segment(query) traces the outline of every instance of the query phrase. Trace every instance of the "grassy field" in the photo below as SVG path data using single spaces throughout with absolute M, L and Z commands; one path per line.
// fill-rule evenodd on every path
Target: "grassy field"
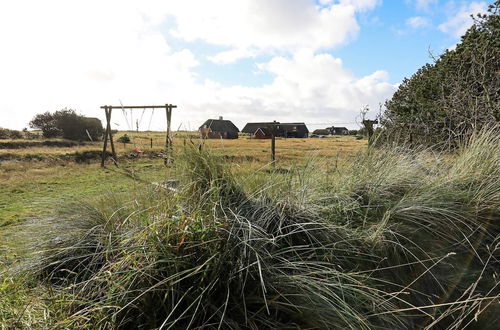
M 17 229 L 14 225 L 25 220 L 51 217 L 67 204 L 78 200 L 96 204 L 109 196 L 125 193 L 135 195 L 140 191 L 150 189 L 150 183 L 171 179 L 177 177 L 172 169 L 164 167 L 162 158 L 165 136 L 165 132 L 117 132 L 114 139 L 125 134 L 131 136 L 132 144 L 114 143 L 119 156 L 120 168 L 116 168 L 108 159 L 105 169 L 101 168 L 99 156 L 102 149 L 102 142 L 96 143 L 88 142 L 71 146 L 60 146 L 68 141 L 58 139 L 42 140 L 1 140 L 2 145 L 10 147 L 0 149 L 0 275 L 23 251 L 23 245 L 15 235 Z M 256 170 L 261 175 L 267 176 L 265 169 L 270 169 L 270 140 L 251 140 L 245 137 L 235 140 L 209 140 L 201 141 L 194 132 L 175 132 L 173 140 L 175 158 L 186 143 L 203 144 L 217 157 L 221 157 L 237 175 L 251 176 Z M 331 162 L 333 166 L 339 166 L 341 162 L 351 158 L 357 152 L 365 148 L 367 140 L 357 140 L 353 137 L 334 137 L 326 139 L 278 139 L 276 144 L 277 156 L 277 167 L 285 169 L 303 166 L 313 158 L 323 162 Z M 0 294 L 9 292 L 11 299 L 20 301 L 31 299 L 33 292 L 23 286 L 19 287 L 16 282 L 9 283 L 0 277 Z M 138 158 L 129 157 L 135 147 L 145 151 L 144 155 Z M 92 155 L 82 162 L 77 162 L 75 156 L 87 153 Z M 48 140 L 52 146 L 41 145 Z M 6 325 L 0 321 L 0 330 Z M 25 143 L 32 145 L 24 148 Z
M 277 166 L 270 166 L 269 140 L 207 140 L 189 139 L 186 133 L 174 137 L 175 162 L 168 168 L 163 166 L 161 132 L 134 139 L 135 144 L 117 145 L 121 167 L 117 168 L 108 160 L 106 168 L 100 168 L 98 156 L 79 163 L 66 155 L 85 152 L 99 156 L 100 144 L 16 150 L 21 155 L 40 153 L 37 157 L 21 156 L 1 162 L 0 257 L 0 328 L 126 329 L 130 328 L 211 329 L 345 329 L 484 328 L 499 322 L 498 257 L 500 250 L 498 218 L 500 201 L 500 170 L 497 135 L 492 131 L 478 135 L 451 154 L 401 148 L 371 149 L 353 137 L 277 140 Z M 139 158 L 128 157 L 134 146 L 146 151 Z M 146 146 L 150 135 L 158 142 L 151 150 Z
M 316 152 L 321 155 L 351 154 L 366 145 L 366 140 L 357 140 L 351 136 L 336 136 L 323 139 L 277 139 L 276 149 L 278 158 L 300 161 L 305 152 Z M 0 159 L 24 159 L 30 159 L 55 160 L 79 152 L 93 151 L 98 152 L 102 150 L 102 143 L 93 143 L 89 142 L 82 145 L 67 147 L 48 147 L 43 145 L 26 148 L 0 148 Z M 218 150 L 227 155 L 240 155 L 247 158 L 254 158 L 260 161 L 268 161 L 270 157 L 270 140 L 252 140 L 244 136 L 239 139 L 233 140 L 205 140 L 204 143 L 208 146 Z M 121 154 L 130 153 L 133 149 L 138 148 L 147 152 L 162 152 L 165 144 L 165 133 L 161 132 L 138 133 L 134 132 L 119 132 L 115 135 L 115 139 L 126 133 L 131 139 L 131 143 L 126 144 L 115 142 L 116 151 Z M 201 142 L 194 132 L 175 132 L 173 136 L 174 148 L 181 146 L 187 139 L 197 143 Z M 33 141 L 15 140 L 3 140 L 5 144 L 9 143 L 18 144 Z M 153 137 L 153 149 L 149 142 Z
M 113 168 L 109 160 L 105 171 L 99 167 L 99 160 L 102 143 L 92 143 L 71 147 L 35 147 L 12 149 L 0 149 L 0 156 L 10 160 L 0 162 L 0 226 L 15 222 L 25 218 L 42 215 L 54 207 L 44 201 L 60 198 L 65 196 L 84 199 L 96 197 L 106 193 L 128 189 L 138 183 L 126 174 L 132 172 L 137 176 L 147 181 L 157 181 L 161 178 L 169 178 L 169 169 L 163 167 L 161 156 L 164 150 L 164 132 L 144 133 L 126 132 L 134 142 L 129 144 L 115 143 L 121 165 L 127 172 Z M 366 140 L 357 140 L 352 137 L 335 137 L 326 139 L 278 139 L 276 145 L 278 167 L 288 168 L 302 164 L 312 158 L 330 162 L 333 166 L 338 165 L 366 146 Z M 252 140 L 243 138 L 235 140 L 205 140 L 206 147 L 212 149 L 214 153 L 235 165 L 234 170 L 242 172 L 252 171 L 269 163 L 270 159 L 270 140 Z M 173 135 L 174 151 L 178 154 L 185 142 L 189 141 L 189 135 L 196 136 L 193 132 Z M 89 163 L 79 164 L 67 155 L 91 152 Z M 136 146 L 145 151 L 145 155 L 137 159 L 128 157 Z M 155 140 L 152 150 L 149 143 L 151 137 Z M 18 139 L 4 142 L 19 143 Z M 199 139 L 193 139 L 193 143 L 201 143 Z M 115 136 L 120 136 L 126 133 L 120 132 Z

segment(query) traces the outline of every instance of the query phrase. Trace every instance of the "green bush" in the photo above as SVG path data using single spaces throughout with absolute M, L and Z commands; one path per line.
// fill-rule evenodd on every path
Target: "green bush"
M 487 14 L 479 14 L 474 17 L 474 23 L 467 31 L 453 50 L 447 50 L 432 64 L 426 64 L 409 79 L 405 78 L 391 99 L 387 101 L 382 123 L 387 129 L 384 133 L 388 142 L 439 147 L 456 148 L 461 141 L 477 130 L 500 123 L 500 105 L 499 101 L 500 87 L 498 69 L 500 65 L 500 1 L 495 1 L 489 8 Z
M 53 113 L 47 112 L 35 116 L 30 123 L 30 127 L 42 130 L 43 136 L 47 138 L 58 137 L 73 140 L 91 140 L 96 141 L 101 139 L 104 132 L 101 121 L 96 118 L 90 118 L 79 115 L 73 110 L 69 109 L 63 109 Z
M 15 130 L 8 129 L 4 128 L 0 128 L 0 139 L 22 139 L 23 137 L 23 136 L 22 132 Z
M 123 135 L 117 139 L 118 142 L 125 143 L 129 143 L 131 142 L 130 137 L 126 134 Z

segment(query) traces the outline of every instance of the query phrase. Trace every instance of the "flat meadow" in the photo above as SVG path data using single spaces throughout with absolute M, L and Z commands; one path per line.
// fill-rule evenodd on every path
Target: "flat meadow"
M 367 140 L 349 136 L 301 139 L 276 139 L 276 164 L 271 164 L 270 140 L 253 140 L 244 136 L 236 140 L 200 140 L 194 132 L 175 132 L 173 139 L 173 164 L 164 167 L 164 132 L 117 132 L 115 139 L 127 133 L 132 143 L 115 143 L 119 164 L 117 168 L 109 158 L 104 168 L 100 167 L 101 142 L 66 146 L 65 141 L 0 150 L 0 329 L 16 328 L 121 329 L 139 328 L 200 329 L 340 329 L 487 328 L 499 320 L 498 257 L 500 249 L 498 219 L 500 200 L 500 162 L 496 130 L 480 132 L 451 152 L 396 147 L 376 148 L 367 146 Z
M 124 144 L 115 141 L 115 147 L 119 157 L 120 167 L 128 170 L 125 174 L 120 168 L 115 168 L 108 158 L 105 169 L 100 168 L 100 157 L 102 149 L 102 142 L 63 147 L 38 145 L 18 148 L 0 149 L 0 226 L 42 214 L 53 207 L 40 202 L 53 198 L 68 196 L 83 198 L 93 198 L 105 193 L 129 188 L 139 183 L 127 174 L 130 170 L 138 177 L 151 182 L 169 178 L 170 170 L 163 166 L 165 132 L 118 132 L 114 138 L 127 134 L 131 139 L 131 143 Z M 339 136 L 321 139 L 314 138 L 306 139 L 277 139 L 276 144 L 277 167 L 288 168 L 302 164 L 314 158 L 322 161 L 328 158 L 331 163 L 336 166 L 367 146 L 365 140 L 357 140 L 352 136 L 342 137 Z M 257 140 L 244 137 L 233 140 L 200 140 L 194 132 L 182 132 L 173 134 L 174 157 L 180 153 L 185 143 L 203 144 L 217 155 L 222 156 L 229 165 L 234 164 L 234 170 L 244 173 L 269 165 L 271 159 L 270 150 L 271 140 Z M 34 141 L 3 140 L 3 143 L 21 144 Z M 143 154 L 136 158 L 131 156 L 135 148 L 142 150 Z M 63 140 L 53 139 L 56 143 Z M 153 138 L 153 148 L 150 147 Z

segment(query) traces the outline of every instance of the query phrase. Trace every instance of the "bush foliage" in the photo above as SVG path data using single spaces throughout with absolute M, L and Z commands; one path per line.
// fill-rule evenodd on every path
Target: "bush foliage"
M 486 126 L 500 122 L 500 76 L 498 71 L 500 67 L 500 1 L 496 1 L 489 9 L 489 13 L 485 15 L 478 14 L 474 19 L 474 24 L 465 34 L 454 50 L 447 50 L 432 64 L 427 64 L 421 68 L 409 79 L 405 78 L 391 100 L 387 101 L 383 124 L 386 128 L 384 132 L 391 141 L 395 140 L 406 143 L 430 145 L 438 144 L 456 148 L 459 141 Z
M 121 136 L 117 139 L 118 142 L 123 143 L 130 143 L 131 141 L 130 137 L 126 134 L 125 134 Z
M 99 140 L 102 138 L 104 132 L 101 121 L 96 118 L 90 118 L 79 115 L 73 110 L 69 109 L 63 109 L 53 113 L 47 112 L 35 116 L 29 123 L 30 127 L 40 129 L 42 130 L 43 136 L 47 138 L 60 137 L 67 139 L 74 140 Z
M 0 139 L 22 139 L 24 136 L 22 132 L 17 130 L 14 130 L 3 128 L 0 127 Z

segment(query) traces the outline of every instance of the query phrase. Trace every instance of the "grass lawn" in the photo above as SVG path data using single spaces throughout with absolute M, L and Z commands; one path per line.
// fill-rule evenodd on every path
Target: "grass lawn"
M 31 161 L 13 160 L 0 162 L 0 227 L 30 217 L 44 216 L 54 208 L 57 208 L 57 200 L 68 198 L 91 200 L 109 192 L 127 191 L 143 184 L 124 174 L 123 168 L 146 181 L 157 181 L 170 176 L 169 170 L 164 167 L 161 159 L 144 157 L 140 159 L 131 159 L 126 157 L 136 146 L 148 153 L 162 153 L 163 132 L 144 133 L 128 132 L 134 143 L 128 144 L 116 143 L 122 169 L 116 169 L 108 160 L 107 169 L 102 169 L 98 163 L 98 159 L 93 159 L 90 164 L 79 164 L 65 158 L 65 155 L 77 152 L 92 151 L 97 153 L 102 149 L 102 144 L 95 143 L 87 145 L 63 148 L 57 147 L 37 147 L 18 149 L 0 149 L 0 157 L 6 154 L 43 159 L 39 161 Z M 357 140 L 353 137 L 334 137 L 325 139 L 278 139 L 276 143 L 277 167 L 288 168 L 300 165 L 313 159 L 335 166 L 339 166 L 365 147 L 367 140 Z M 234 164 L 234 170 L 243 173 L 251 172 L 268 164 L 270 160 L 270 140 L 252 140 L 245 138 L 234 140 L 205 140 L 205 145 L 215 154 Z M 174 137 L 174 151 L 179 152 L 186 140 L 187 132 Z M 152 150 L 146 143 L 151 136 L 156 141 Z M 193 143 L 200 143 L 200 139 L 193 139 Z M 123 132 L 119 132 L 115 136 L 121 136 Z

